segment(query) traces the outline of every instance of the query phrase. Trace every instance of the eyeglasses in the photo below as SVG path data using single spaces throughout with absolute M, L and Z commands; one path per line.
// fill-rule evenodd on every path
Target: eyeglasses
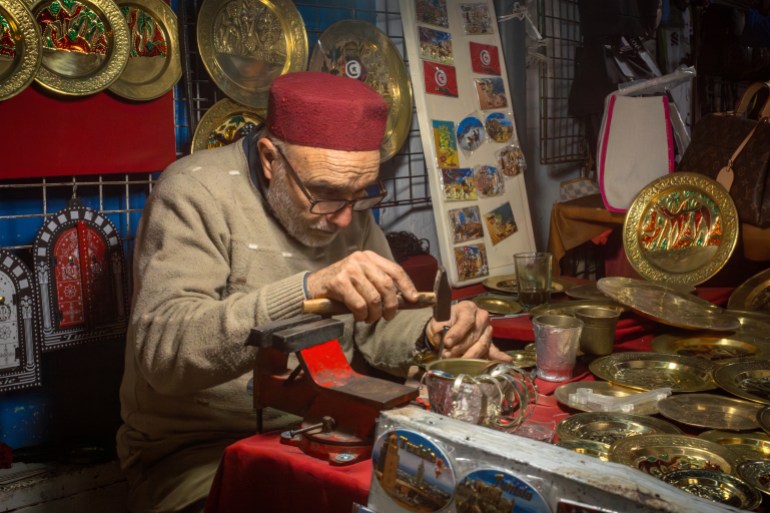
M 342 199 L 317 199 L 312 196 L 303 182 L 281 149 L 275 144 L 276 148 L 286 164 L 286 168 L 289 174 L 306 197 L 310 203 L 309 212 L 317 214 L 333 214 L 338 212 L 351 205 L 353 210 L 358 211 L 364 211 L 375 207 L 380 204 L 387 195 L 387 192 L 381 180 L 363 190 L 366 196 L 350 200 Z

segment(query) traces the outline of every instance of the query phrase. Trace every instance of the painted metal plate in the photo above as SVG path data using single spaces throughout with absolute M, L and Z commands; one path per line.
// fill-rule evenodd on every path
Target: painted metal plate
M 564 440 L 554 444 L 557 446 L 569 449 L 577 453 L 586 455 L 597 458 L 603 461 L 608 461 L 608 453 L 610 445 L 605 443 L 589 440 L 573 439 L 575 440 Z
M 118 79 L 126 66 L 129 55 L 129 30 L 123 14 L 113 0 L 32 0 L 30 8 L 40 29 L 42 45 L 42 64 L 34 79 L 46 89 L 59 94 L 70 96 L 82 96 L 97 93 L 107 88 Z
M 750 485 L 770 496 L 770 460 L 753 460 L 743 462 L 738 465 L 737 470 L 738 476 Z
M 701 428 L 720 429 L 738 431 L 753 430 L 759 427 L 757 416 L 762 406 L 756 403 L 719 395 L 702 393 L 672 395 L 659 401 L 658 408 L 661 414 L 668 419 L 684 424 Z
M 719 471 L 729 474 L 734 473 L 739 462 L 739 457 L 729 449 L 717 443 L 687 435 L 659 435 L 654 434 L 630 437 L 619 440 L 610 446 L 609 455 L 609 461 L 627 465 L 654 476 L 659 477 L 676 470 L 699 469 L 714 471 Z
M 770 342 L 759 342 L 747 337 L 736 334 L 725 336 L 717 336 L 708 332 L 698 334 L 686 335 L 665 334 L 655 337 L 651 343 L 651 347 L 654 352 L 696 357 L 717 362 L 723 362 L 729 359 L 751 357 L 763 359 L 770 357 Z
M 227 145 L 240 139 L 245 135 L 257 129 L 266 119 L 266 109 L 256 109 L 239 104 L 226 98 L 219 101 L 206 111 L 196 127 L 191 146 L 191 152 L 223 146 Z
M 670 472 L 662 477 L 663 481 L 700 498 L 730 506 L 743 510 L 754 510 L 761 504 L 762 496 L 754 487 L 742 480 L 732 475 L 717 471 L 693 469 Z
M 487 311 L 492 315 L 510 315 L 518 313 L 522 311 L 522 307 L 518 302 L 514 301 L 511 297 L 497 294 L 483 294 L 473 297 L 472 301 L 479 307 Z
M 413 100 L 411 84 L 405 64 L 399 52 L 387 35 L 371 23 L 360 20 L 342 20 L 331 25 L 320 35 L 309 62 L 308 69 L 312 71 L 319 71 L 348 77 L 362 81 L 379 93 L 389 106 L 389 112 L 385 135 L 380 150 L 382 163 L 394 156 L 402 146 L 411 128 Z
M 530 513 L 552 513 L 550 507 L 539 491 L 530 484 L 508 471 L 499 469 L 484 468 L 471 471 L 458 483 L 456 491 L 456 511 L 460 512 L 485 511 L 500 511 L 511 512 L 518 511 Z
M 595 394 L 616 398 L 629 397 L 641 393 L 641 391 L 630 388 L 617 385 L 603 381 L 597 381 L 593 382 L 573 382 L 563 384 L 556 388 L 554 395 L 559 403 L 579 411 L 594 411 L 587 408 L 585 404 L 578 402 L 571 398 L 580 389 L 588 389 Z M 634 409 L 633 413 L 636 415 L 650 415 L 658 413 L 657 403 L 653 401 L 645 403 Z
M 737 210 L 728 192 L 717 182 L 703 175 L 695 173 L 676 172 L 657 179 L 641 190 L 634 200 L 626 215 L 623 230 L 623 244 L 630 263 L 641 276 L 654 282 L 691 285 L 702 283 L 712 277 L 727 263 L 737 243 L 739 228 Z
M 21 0 L 0 0 L 0 101 L 8 99 L 16 95 L 26 88 L 33 81 L 42 61 L 42 42 L 37 24 L 31 12 Z
M 697 437 L 725 446 L 735 453 L 743 460 L 770 459 L 770 436 L 763 432 L 759 431 L 744 433 L 729 432 L 715 429 L 700 433 Z
M 744 282 L 734 290 L 728 301 L 728 308 L 731 309 L 753 311 L 766 312 L 770 320 L 770 268 L 756 274 Z
M 180 51 L 178 36 L 177 19 L 173 10 L 162 0 L 117 0 L 116 2 L 128 24 L 130 37 L 129 41 L 130 49 L 128 61 L 125 68 L 116 81 L 108 89 L 121 97 L 138 101 L 155 99 L 170 91 L 182 75 Z
M 605 277 L 596 282 L 599 289 L 616 301 L 632 309 L 637 313 L 645 317 L 664 324 L 685 329 L 692 329 L 726 331 L 734 331 L 740 327 L 740 321 L 728 312 L 694 295 L 680 293 L 674 289 L 658 283 L 621 277 Z
M 667 387 L 671 388 L 673 392 L 696 392 L 714 389 L 716 385 L 712 378 L 713 363 L 699 358 L 663 354 L 659 353 L 621 352 L 598 358 L 589 364 L 590 371 L 599 378 L 619 385 L 642 390 L 650 390 Z
M 730 393 L 738 397 L 759 403 L 770 404 L 770 360 L 752 360 L 739 361 L 718 366 L 714 372 L 714 378 L 718 386 Z
M 668 422 L 654 417 L 621 413 L 601 412 L 585 412 L 572 415 L 562 421 L 557 425 L 556 432 L 560 440 L 571 440 L 578 439 L 595 441 L 611 445 L 618 440 L 633 436 L 659 434 L 681 434 L 682 432 L 679 428 Z
M 239 2 L 222 2 L 218 0 L 204 0 L 197 17 L 197 43 L 202 62 L 215 84 L 232 100 L 252 108 L 267 108 L 268 89 L 274 79 L 285 73 L 306 70 L 308 47 L 306 30 L 302 19 L 294 4 L 289 0 L 243 0 Z
M 517 282 L 515 273 L 486 278 L 482 283 L 487 288 L 499 292 L 513 294 L 518 294 Z M 552 279 L 551 290 L 551 294 L 559 294 L 565 292 L 566 287 L 564 283 L 557 279 Z

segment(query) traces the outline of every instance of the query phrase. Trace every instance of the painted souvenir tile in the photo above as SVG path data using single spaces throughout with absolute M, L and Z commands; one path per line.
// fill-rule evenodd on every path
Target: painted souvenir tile
M 445 64 L 453 64 L 452 39 L 450 33 L 425 27 L 418 27 L 420 56 L 423 59 L 439 62 Z
M 504 85 L 502 78 L 483 78 L 475 80 L 476 89 L 481 110 L 487 110 L 507 107 L 508 103 Z
M 485 244 L 481 243 L 474 245 L 465 245 L 454 248 L 456 266 L 458 273 L 458 281 L 464 281 L 489 275 L 489 268 Z
M 526 169 L 526 161 L 523 153 L 518 145 L 509 145 L 496 152 L 498 170 L 500 170 L 504 176 L 511 177 L 517 176 Z
M 426 93 L 454 97 L 458 97 L 458 89 L 456 71 L 455 67 L 423 60 L 424 79 L 425 83 Z
M 525 481 L 506 471 L 488 468 L 475 470 L 469 473 L 457 484 L 456 493 L 456 512 L 461 513 L 469 513 L 495 511 L 513 513 L 550 513 L 550 508 L 540 492 Z
M 493 112 L 488 115 L 485 121 L 485 126 L 487 133 L 491 140 L 502 143 L 509 141 L 513 134 L 513 125 L 510 117 L 504 113 L 500 112 Z
M 493 34 L 493 22 L 489 7 L 487 3 L 460 3 L 460 10 L 466 34 L 472 35 L 483 34 Z
M 456 141 L 455 136 L 455 126 L 453 122 L 449 121 L 433 120 L 433 129 L 434 141 L 439 168 L 455 168 L 459 167 L 459 161 Z
M 504 182 L 496 167 L 489 165 L 483 165 L 475 167 L 475 178 L 478 191 L 481 196 L 491 197 L 501 195 L 504 191 Z
M 506 203 L 485 214 L 484 217 L 488 233 L 492 242 L 493 246 L 496 245 L 517 232 L 517 226 L 515 221 L 510 203 Z
M 470 42 L 469 45 L 472 69 L 475 73 L 491 75 L 501 75 L 501 68 L 498 47 L 494 45 L 490 45 L 473 42 Z
M 468 207 L 455 209 L 448 211 L 453 234 L 453 240 L 454 244 L 484 237 L 480 213 L 478 206 Z
M 446 201 L 457 201 L 474 200 L 478 199 L 473 169 L 469 168 L 441 168 L 444 196 Z
M 449 27 L 446 0 L 416 0 L 416 18 L 417 22 L 424 23 L 446 28 Z
M 459 145 L 464 151 L 469 152 L 475 151 L 485 141 L 485 130 L 483 124 L 478 118 L 471 116 L 465 118 L 458 124 L 457 133 L 457 140 Z

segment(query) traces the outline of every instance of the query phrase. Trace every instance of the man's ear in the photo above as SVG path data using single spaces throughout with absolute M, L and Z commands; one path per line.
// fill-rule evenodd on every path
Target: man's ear
M 263 137 L 257 141 L 257 150 L 265 179 L 268 183 L 272 180 L 273 172 L 273 168 L 278 158 L 278 153 L 277 149 L 271 140 Z

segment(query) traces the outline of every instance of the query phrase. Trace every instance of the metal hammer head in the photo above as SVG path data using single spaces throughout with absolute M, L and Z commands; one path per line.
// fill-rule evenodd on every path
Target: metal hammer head
M 448 321 L 451 317 L 451 312 L 452 294 L 445 268 L 439 265 L 434 284 L 435 302 L 433 306 L 434 319 L 437 321 Z

